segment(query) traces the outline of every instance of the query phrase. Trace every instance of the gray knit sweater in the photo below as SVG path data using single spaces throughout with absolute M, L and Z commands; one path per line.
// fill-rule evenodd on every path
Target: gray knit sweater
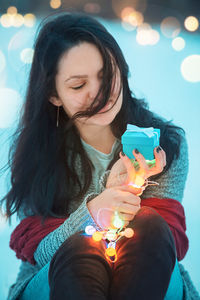
M 95 169 L 93 175 L 93 180 L 89 189 L 88 193 L 85 197 L 82 202 L 75 205 L 72 203 L 69 209 L 70 211 L 70 216 L 63 224 L 44 238 L 39 244 L 34 254 L 36 265 L 32 265 L 28 262 L 22 262 L 20 268 L 17 279 L 15 284 L 11 286 L 8 297 L 8 300 L 16 300 L 33 276 L 50 261 L 56 251 L 64 241 L 76 232 L 84 230 L 87 225 L 94 225 L 98 230 L 98 227 L 92 218 L 87 207 L 87 201 L 99 194 L 104 188 L 103 182 L 106 181 L 107 174 L 106 170 L 110 162 L 113 158 L 116 150 L 119 145 L 119 141 L 116 141 L 110 154 L 105 154 L 100 152 L 88 145 L 83 140 L 82 142 L 84 147 L 95 166 Z M 188 150 L 185 138 L 183 138 L 180 151 L 180 155 L 178 159 L 174 160 L 169 170 L 158 179 L 160 186 L 149 186 L 144 192 L 141 198 L 155 197 L 162 198 L 170 198 L 175 199 L 181 202 L 182 201 L 184 189 L 188 171 Z M 199 299 L 195 288 L 191 289 L 192 284 L 188 275 L 184 277 L 185 271 L 181 265 L 181 270 L 185 287 L 185 293 L 184 300 Z

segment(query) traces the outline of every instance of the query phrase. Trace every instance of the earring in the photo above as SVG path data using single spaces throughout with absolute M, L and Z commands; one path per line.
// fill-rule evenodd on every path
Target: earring
M 57 106 L 57 114 L 56 127 L 60 126 L 59 125 L 59 106 Z

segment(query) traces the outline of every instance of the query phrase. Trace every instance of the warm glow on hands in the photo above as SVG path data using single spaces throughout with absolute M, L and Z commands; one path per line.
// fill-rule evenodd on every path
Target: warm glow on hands
M 160 146 L 160 150 L 156 152 L 157 148 L 154 149 L 155 160 L 155 164 L 153 167 L 148 165 L 144 157 L 141 153 L 137 153 L 134 149 L 133 153 L 139 165 L 139 168 L 135 168 L 134 165 L 129 158 L 125 155 L 123 156 L 121 152 L 120 154 L 120 158 L 122 161 L 126 169 L 127 175 L 127 177 L 124 183 L 124 184 L 129 185 L 131 186 L 133 183 L 133 187 L 137 190 L 136 186 L 141 187 L 144 185 L 146 179 L 152 176 L 162 172 L 164 167 L 166 166 L 166 155 L 163 149 Z

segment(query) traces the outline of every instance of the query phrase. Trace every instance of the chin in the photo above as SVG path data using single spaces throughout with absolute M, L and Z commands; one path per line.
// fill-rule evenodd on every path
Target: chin
M 102 126 L 107 126 L 111 124 L 115 118 L 117 114 L 118 113 L 115 113 L 111 111 L 108 112 L 100 114 L 98 114 L 90 118 L 87 123 L 92 125 L 92 124 Z
M 97 114 L 93 116 L 88 119 L 80 119 L 80 121 L 79 122 L 84 124 L 87 125 L 103 126 L 107 126 L 111 124 L 119 112 L 121 108 L 122 105 L 122 100 L 120 99 L 121 101 L 118 101 L 115 106 L 106 112 L 98 113 Z

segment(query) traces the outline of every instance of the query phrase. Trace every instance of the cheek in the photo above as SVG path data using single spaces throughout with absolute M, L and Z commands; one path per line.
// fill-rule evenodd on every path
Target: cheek
M 83 101 L 81 97 L 79 95 L 79 97 L 75 95 L 69 95 L 69 96 L 64 98 L 62 102 L 63 102 L 63 106 L 68 115 L 72 116 L 74 114 L 83 109 Z

